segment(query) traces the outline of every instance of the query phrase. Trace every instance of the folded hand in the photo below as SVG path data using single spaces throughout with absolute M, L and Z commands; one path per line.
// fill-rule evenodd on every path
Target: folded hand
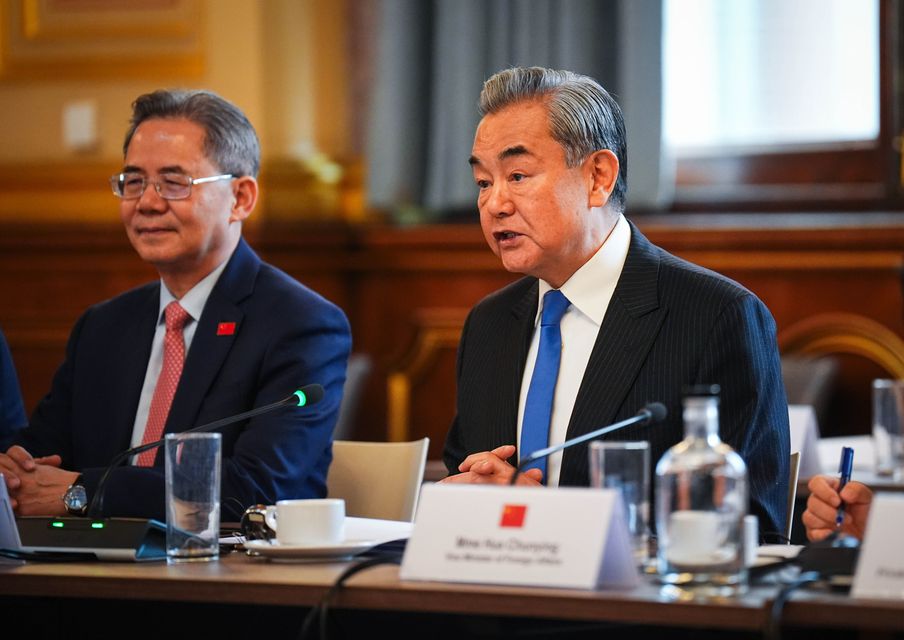
M 514 454 L 516 449 L 514 445 L 503 445 L 491 451 L 475 453 L 470 455 L 457 467 L 461 473 L 449 476 L 439 482 L 448 483 L 485 484 L 509 484 L 515 468 L 506 461 Z M 521 473 L 516 484 L 538 486 L 542 478 L 542 473 L 539 469 L 533 468 Z

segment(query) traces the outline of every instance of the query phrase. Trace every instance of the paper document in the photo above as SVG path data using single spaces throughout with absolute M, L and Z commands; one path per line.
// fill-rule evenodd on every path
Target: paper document
M 346 538 L 351 539 L 361 539 L 374 540 L 379 544 L 396 540 L 409 538 L 414 524 L 409 522 L 353 517 L 347 517 L 345 530 Z
M 758 558 L 774 558 L 791 559 L 797 557 L 803 547 L 802 545 L 778 544 L 771 544 L 767 545 L 760 545 L 757 550 Z
M 345 523 L 345 538 L 351 540 L 372 540 L 379 544 L 409 538 L 414 523 L 399 521 L 353 517 L 347 517 Z M 219 538 L 221 544 L 239 544 L 244 542 L 244 536 L 238 535 L 232 535 Z
M 820 436 L 816 416 L 812 407 L 808 405 L 789 405 L 791 451 L 800 453 L 800 459 L 799 478 L 807 478 L 820 474 L 822 470 L 820 450 L 818 444 Z
M 821 438 L 818 443 L 819 455 L 822 465 L 823 473 L 834 474 L 838 473 L 839 460 L 841 451 L 844 446 L 852 447 L 855 452 L 853 463 L 853 471 L 873 471 L 875 467 L 875 450 L 872 435 L 852 435 L 829 438 Z

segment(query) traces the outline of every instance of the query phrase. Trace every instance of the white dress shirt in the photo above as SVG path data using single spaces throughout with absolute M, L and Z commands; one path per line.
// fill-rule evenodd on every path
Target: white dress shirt
M 594 345 L 625 261 L 630 243 L 630 228 L 623 216 L 619 216 L 611 233 L 599 250 L 563 284 L 560 290 L 571 303 L 561 321 L 562 347 L 560 366 L 554 396 L 548 446 L 564 442 L 577 395 Z M 534 331 L 523 375 L 519 404 L 517 441 L 519 444 L 527 395 L 537 356 L 540 335 L 539 326 L 542 308 L 538 305 Z M 558 486 L 563 452 L 558 452 L 549 457 L 547 465 L 547 486 Z M 542 304 L 544 294 L 554 287 L 540 279 L 539 284 L 539 298 Z
M 164 310 L 168 304 L 176 299 L 161 280 L 158 319 L 149 360 L 136 414 L 130 447 L 141 446 L 155 388 L 163 363 L 163 347 L 166 328 Z M 212 290 L 228 262 L 228 258 L 177 301 L 190 316 L 183 329 L 186 358 L 197 326 L 197 322 L 201 315 Z

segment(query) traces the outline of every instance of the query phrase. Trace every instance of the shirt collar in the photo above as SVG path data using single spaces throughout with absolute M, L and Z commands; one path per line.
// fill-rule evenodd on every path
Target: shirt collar
M 601 326 L 605 313 L 622 270 L 630 244 L 630 228 L 623 214 L 619 216 L 609 236 L 597 252 L 566 281 L 560 289 L 576 310 L 584 315 L 597 325 Z M 553 287 L 544 280 L 539 280 L 539 300 Z M 542 309 L 538 304 L 535 326 L 539 320 Z
M 200 317 L 213 288 L 228 262 L 228 258 L 186 293 L 178 302 L 186 312 L 190 315 L 192 320 L 197 321 Z M 160 296 L 160 305 L 158 313 L 158 324 L 166 321 L 163 312 L 168 304 L 177 299 L 169 290 L 161 279 Z

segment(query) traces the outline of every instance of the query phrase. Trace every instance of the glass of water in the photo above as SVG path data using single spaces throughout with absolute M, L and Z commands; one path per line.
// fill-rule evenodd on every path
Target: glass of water
M 882 476 L 891 476 L 897 481 L 904 479 L 904 380 L 876 379 L 872 383 L 873 417 L 873 434 L 876 456 L 876 473 Z
M 591 487 L 617 489 L 623 500 L 624 511 L 632 541 L 637 567 L 644 567 L 648 560 L 649 526 L 650 446 L 648 441 L 592 441 L 589 447 Z

